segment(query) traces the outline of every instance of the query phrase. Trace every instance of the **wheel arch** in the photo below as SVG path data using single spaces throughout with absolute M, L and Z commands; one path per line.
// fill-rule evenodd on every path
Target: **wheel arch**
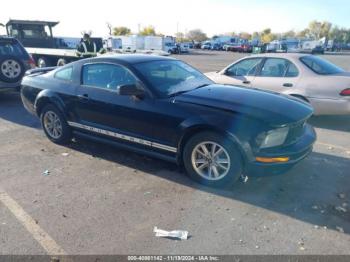
M 178 149 L 177 160 L 178 164 L 183 165 L 183 152 L 186 144 L 189 140 L 193 136 L 202 132 L 211 132 L 219 134 L 228 137 L 232 143 L 236 146 L 240 153 L 242 158 L 242 162 L 244 166 L 247 160 L 247 154 L 242 143 L 239 140 L 237 136 L 231 133 L 217 128 L 217 127 L 205 124 L 199 124 L 187 128 L 183 133 L 180 138 L 178 145 Z
M 58 95 L 51 91 L 46 89 L 47 90 L 42 90 L 37 96 L 34 103 L 34 107 L 37 115 L 40 117 L 41 112 L 44 107 L 48 104 L 52 104 L 58 108 L 63 114 L 65 117 L 66 115 L 65 106 L 63 101 L 62 100 Z
M 305 97 L 305 96 L 301 94 L 292 93 L 288 95 L 301 99 L 306 102 L 309 103 L 311 102 Z

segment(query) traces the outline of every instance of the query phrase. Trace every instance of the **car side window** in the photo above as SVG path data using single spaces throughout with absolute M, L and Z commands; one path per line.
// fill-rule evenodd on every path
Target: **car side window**
M 296 66 L 292 63 L 290 63 L 287 71 L 285 75 L 285 77 L 297 77 L 299 75 L 299 71 Z
M 71 81 L 72 79 L 72 77 L 73 67 L 67 67 L 69 68 L 65 68 L 60 70 L 55 73 L 54 77 L 57 79 L 63 80 L 66 81 Z
M 233 76 L 251 76 L 255 75 L 256 71 L 262 60 L 262 58 L 249 58 L 251 59 L 246 59 L 239 62 L 233 65 L 229 68 L 226 71 L 226 75 Z
M 266 77 L 284 77 L 286 73 L 290 63 L 289 61 L 285 59 L 275 58 L 267 58 L 259 74 L 259 76 Z
M 10 41 L 3 41 L 5 42 L 0 42 L 0 55 L 10 55 L 20 57 L 26 57 L 25 52 L 21 47 L 20 44 Z
M 137 84 L 137 79 L 124 67 L 119 65 L 109 64 L 88 64 L 83 66 L 82 73 L 82 85 L 96 87 L 105 89 L 116 90 L 118 86 L 130 84 Z

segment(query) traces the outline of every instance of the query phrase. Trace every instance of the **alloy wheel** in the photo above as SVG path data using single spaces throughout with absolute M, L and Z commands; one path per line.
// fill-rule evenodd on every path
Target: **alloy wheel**
M 17 78 L 21 73 L 21 67 L 19 63 L 14 60 L 10 59 L 5 61 L 1 64 L 1 70 L 2 74 L 11 79 Z
M 226 149 L 217 143 L 209 141 L 207 141 L 199 144 L 194 148 L 192 152 L 191 159 L 192 165 L 197 174 L 206 179 L 211 181 L 215 180 L 219 180 L 225 177 L 228 173 L 230 169 L 231 162 L 230 157 Z
M 62 135 L 62 125 L 61 121 L 59 117 L 55 112 L 51 111 L 47 111 L 44 116 L 44 127 L 47 132 L 49 135 L 50 136 L 55 139 L 59 139 Z

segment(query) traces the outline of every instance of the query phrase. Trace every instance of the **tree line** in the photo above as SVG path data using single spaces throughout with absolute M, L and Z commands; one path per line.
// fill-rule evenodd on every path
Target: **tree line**
M 339 43 L 350 43 L 350 28 L 340 27 L 333 24 L 327 21 L 319 22 L 321 21 L 314 20 L 309 23 L 308 27 L 300 31 L 291 30 L 283 33 L 274 33 L 269 27 L 259 32 L 253 32 L 252 34 L 247 32 L 233 32 L 222 34 L 226 36 L 238 36 L 243 39 L 251 40 L 256 39 L 260 39 L 262 42 L 267 43 L 277 39 L 286 38 L 295 38 L 293 37 L 301 38 L 314 39 L 316 40 L 325 37 Z M 186 42 L 190 41 L 201 42 L 209 39 L 206 33 L 205 33 L 200 29 L 194 29 L 185 33 L 179 32 L 175 35 L 179 42 Z M 124 26 L 116 27 L 112 27 L 108 24 L 110 34 L 117 35 L 129 35 L 133 33 L 129 28 Z M 138 34 L 145 36 L 151 35 L 164 36 L 163 34 L 157 33 L 154 26 L 147 26 L 142 28 Z M 217 35 L 217 37 L 222 35 Z

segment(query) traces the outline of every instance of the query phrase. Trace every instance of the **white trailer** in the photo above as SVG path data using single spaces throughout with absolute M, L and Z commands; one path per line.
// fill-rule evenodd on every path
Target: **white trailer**
M 128 50 L 134 52 L 135 52 L 138 50 L 143 50 L 145 45 L 145 37 L 136 35 L 132 35 L 128 36 L 118 36 L 114 37 L 117 38 L 121 39 L 122 45 L 122 49 L 124 50 Z
M 314 40 L 304 41 L 301 43 L 301 47 L 302 51 L 310 51 L 318 47 L 325 47 L 326 39 L 325 37 L 318 40 Z
M 145 49 L 148 50 L 163 50 L 165 45 L 164 40 L 164 38 L 159 36 L 146 36 L 145 39 Z
M 176 48 L 174 38 L 170 37 L 152 36 L 146 36 L 145 39 L 145 44 L 144 49 L 147 50 L 160 50 L 169 53 L 174 53 Z

